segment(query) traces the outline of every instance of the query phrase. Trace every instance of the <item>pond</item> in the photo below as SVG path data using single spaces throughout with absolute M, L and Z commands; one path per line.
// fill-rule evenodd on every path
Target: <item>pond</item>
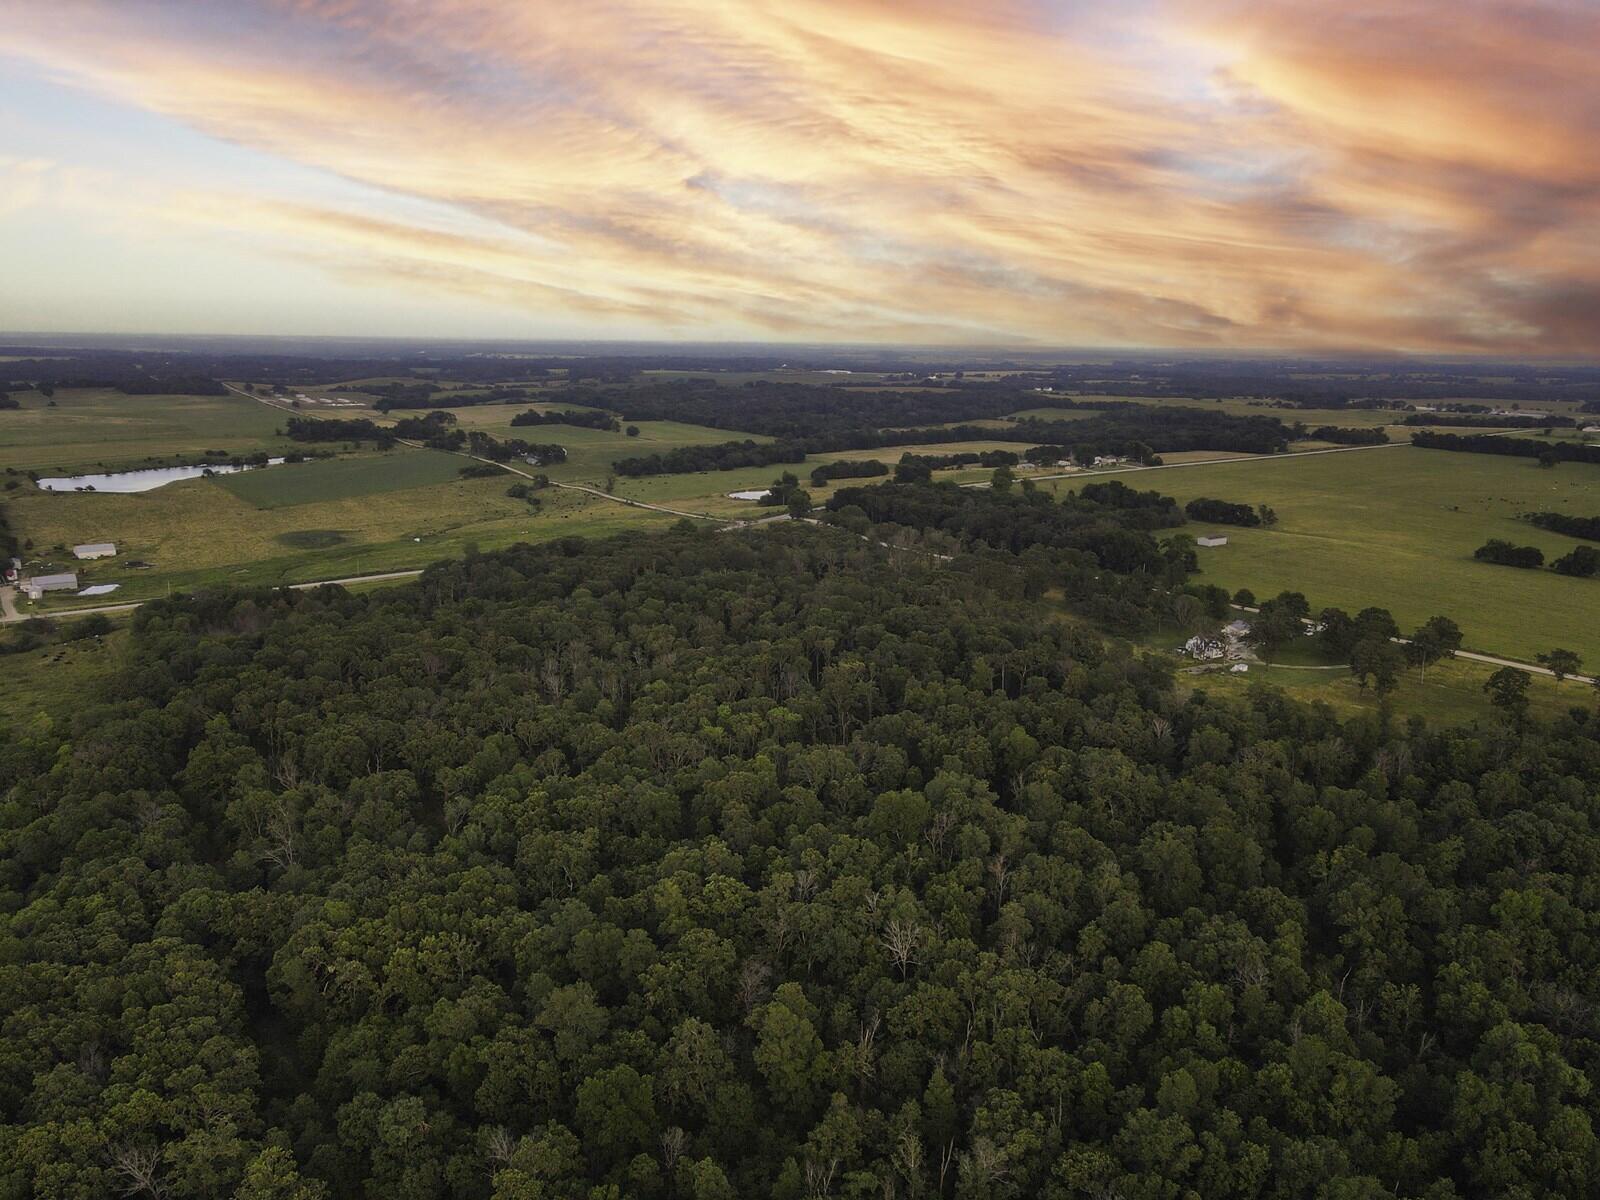
M 205 464 L 201 465 L 143 469 L 103 474 L 91 474 L 63 477 L 40 478 L 36 483 L 40 489 L 55 492 L 66 492 L 92 489 L 97 492 L 132 493 L 149 491 L 173 482 L 200 477 L 206 474 L 227 474 L 255 468 L 230 464 Z M 282 457 L 269 459 L 267 465 L 277 465 L 286 461 Z
M 760 489 L 758 490 L 745 490 L 728 493 L 729 498 L 746 501 L 758 501 L 770 495 L 770 489 Z

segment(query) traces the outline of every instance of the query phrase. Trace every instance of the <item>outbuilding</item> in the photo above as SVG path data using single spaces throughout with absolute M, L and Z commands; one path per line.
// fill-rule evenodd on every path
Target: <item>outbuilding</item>
M 31 600 L 39 601 L 45 593 L 53 591 L 74 590 L 78 589 L 78 576 L 74 573 L 62 573 L 62 574 L 35 576 L 23 581 L 22 588 L 26 596 Z
M 1220 534 L 1199 535 L 1196 539 L 1197 545 L 1201 547 L 1217 547 L 1226 545 L 1228 542 L 1228 537 Z
M 73 547 L 73 553 L 78 560 L 91 560 L 115 556 L 117 551 L 114 543 L 107 542 L 105 543 L 94 543 L 78 545 Z

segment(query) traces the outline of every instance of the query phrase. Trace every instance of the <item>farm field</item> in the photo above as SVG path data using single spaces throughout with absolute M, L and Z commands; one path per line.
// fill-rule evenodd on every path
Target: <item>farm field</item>
M 802 463 L 685 474 L 616 479 L 614 491 L 617 496 L 717 515 L 744 516 L 770 515 L 771 510 L 761 510 L 753 502 L 732 500 L 727 493 L 766 487 L 786 470 L 799 477 L 815 504 L 820 506 L 836 489 L 880 482 L 881 478 L 839 480 L 820 488 L 812 486 L 807 476 L 818 466 L 837 461 L 880 461 L 892 467 L 906 454 L 941 454 L 1001 449 L 1018 453 L 1028 447 L 1027 442 L 973 441 L 838 451 L 811 455 Z M 986 480 L 992 473 L 992 469 L 976 468 L 935 472 L 940 481 L 965 482 Z
M 295 445 L 277 434 L 284 415 L 241 396 L 131 396 L 104 389 L 57 389 L 54 407 L 38 392 L 17 392 L 22 409 L 0 411 L 0 469 L 69 474 L 133 468 L 182 457 L 195 462 L 209 449 L 235 455 L 263 451 L 280 455 Z
M 1386 428 L 1392 441 L 1408 441 L 1417 427 L 1400 424 L 1410 413 L 1390 410 L 1347 408 L 1304 409 L 1289 407 L 1276 407 L 1264 401 L 1242 399 L 1206 400 L 1172 397 L 1124 397 L 1084 394 L 1074 399 L 1125 401 L 1153 405 L 1212 409 L 1237 416 L 1274 416 L 1289 425 L 1299 422 L 1311 428 L 1328 425 L 1350 428 Z M 1094 415 L 1095 410 L 1056 408 L 1046 406 L 1019 411 L 1010 415 L 1016 419 L 1072 420 Z M 1550 402 L 1537 409 L 1525 409 L 1525 416 L 1545 411 L 1570 414 L 1575 405 Z M 1512 427 L 1490 425 L 1476 432 Z M 1460 427 L 1437 426 L 1448 431 L 1463 432 Z M 1296 448 L 1306 448 L 1307 443 L 1296 443 Z
M 1454 618 L 1465 631 L 1467 648 L 1527 659 L 1558 645 L 1578 651 L 1591 664 L 1600 663 L 1600 581 L 1564 577 L 1548 570 L 1519 570 L 1475 562 L 1471 553 L 1492 536 L 1541 547 L 1548 561 L 1580 543 L 1516 520 L 1518 513 L 1539 509 L 1584 515 L 1600 510 L 1600 466 L 1571 463 L 1547 471 L 1526 460 L 1398 447 L 1385 450 L 1219 463 L 1157 473 L 1137 470 L 1117 473 L 1132 486 L 1157 489 L 1184 502 L 1198 496 L 1272 506 L 1281 518 L 1274 529 L 1224 528 L 1229 545 L 1200 551 L 1201 580 L 1266 596 L 1286 589 L 1304 592 L 1315 609 L 1332 604 L 1353 611 L 1372 604 L 1389 608 L 1404 628 L 1440 613 Z M 1069 479 L 1040 484 L 1058 494 L 1077 485 Z M 1185 532 L 1205 532 L 1208 527 L 1191 523 Z
M 81 584 L 116 583 L 122 586 L 103 602 L 132 600 L 217 582 L 279 584 L 421 566 L 463 553 L 473 543 L 484 549 L 572 534 L 598 535 L 671 518 L 618 505 L 581 493 L 551 489 L 541 492 L 539 512 L 505 494 L 515 477 L 502 476 L 416 485 L 372 499 L 371 493 L 258 509 L 223 486 L 220 478 L 189 480 L 142 494 L 14 492 L 6 508 L 19 532 L 34 543 L 29 572 L 76 569 Z M 118 542 L 119 556 L 90 563 L 74 563 L 63 547 L 92 539 Z M 77 607 L 90 602 L 58 592 L 42 608 Z M 129 569 L 131 560 L 151 563 L 149 569 Z M 440 455 L 456 466 L 468 460 Z
M 1158 406 L 1200 408 L 1224 412 L 1236 416 L 1274 416 L 1291 425 L 1298 421 L 1310 426 L 1333 425 L 1364 428 L 1389 425 L 1403 418 L 1406 413 L 1382 410 L 1333 408 L 1327 409 L 1301 409 L 1289 407 L 1275 407 L 1266 402 L 1241 399 L 1207 400 L 1178 397 L 1126 397 L 1107 395 L 1081 394 L 1070 398 L 1085 401 L 1120 401 Z M 1019 419 L 1068 420 L 1094 415 L 1097 410 L 1055 408 L 1046 405 L 1011 414 Z
M 612 471 L 612 462 L 621 458 L 661 453 L 680 447 L 748 440 L 765 443 L 773 439 L 763 436 L 672 421 L 629 421 L 640 429 L 640 435 L 630 438 L 626 433 L 564 425 L 542 426 L 511 426 L 511 418 L 531 407 L 545 412 L 554 409 L 581 410 L 580 405 L 519 403 L 514 405 L 472 406 L 446 410 L 456 415 L 460 429 L 481 431 L 501 439 L 520 438 L 530 442 L 548 442 L 562 445 L 568 452 L 567 462 L 538 470 L 555 480 L 600 485 Z M 394 412 L 387 417 L 373 412 L 374 420 L 393 422 Z
M 843 383 L 883 383 L 888 376 L 881 372 L 839 372 L 819 370 L 791 369 L 776 369 L 764 371 L 735 371 L 659 369 L 646 369 L 639 374 L 639 381 L 645 383 L 664 382 L 689 379 L 709 379 L 723 386 L 741 386 L 747 382 L 764 381 L 808 384 L 825 386 Z
M 404 448 L 385 453 L 336 458 L 297 464 L 288 464 L 214 478 L 216 484 L 257 509 L 289 507 L 397 491 L 453 481 L 470 462 L 459 456 L 431 450 Z

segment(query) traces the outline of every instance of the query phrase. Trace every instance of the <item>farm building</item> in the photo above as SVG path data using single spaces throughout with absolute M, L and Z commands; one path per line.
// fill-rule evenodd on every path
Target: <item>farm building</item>
M 114 543 L 107 542 L 105 543 L 94 543 L 77 545 L 73 547 L 73 553 L 78 560 L 90 560 L 115 556 L 117 551 Z
M 1223 639 L 1216 637 L 1197 636 L 1189 638 L 1183 648 L 1185 653 L 1194 659 L 1204 661 L 1220 659 L 1226 654 L 1226 645 Z
M 1206 547 L 1217 547 L 1226 545 L 1228 542 L 1228 536 L 1219 534 L 1199 535 L 1196 539 L 1197 546 Z
M 78 586 L 78 578 L 75 572 L 51 575 L 35 576 L 24 581 L 21 588 L 30 600 L 39 600 L 46 592 L 66 590 L 76 590 Z

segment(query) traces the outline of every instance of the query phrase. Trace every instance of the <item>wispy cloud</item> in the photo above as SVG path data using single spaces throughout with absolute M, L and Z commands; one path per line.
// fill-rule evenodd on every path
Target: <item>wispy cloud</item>
M 362 187 L 362 203 L 310 203 L 222 177 L 164 205 L 164 219 L 222 231 L 364 286 L 466 298 L 538 317 L 585 318 L 597 332 L 936 340 L 1593 353 L 1600 340 L 1600 86 L 1591 67 L 1600 14 L 1587 0 L 1463 0 L 1448 11 L 1423 0 L 1225 0 L 1063 7 L 1018 0 L 979 6 L 947 0 L 616 0 L 531 4 L 518 0 L 0 1 L 0 49 L 76 86 Z

